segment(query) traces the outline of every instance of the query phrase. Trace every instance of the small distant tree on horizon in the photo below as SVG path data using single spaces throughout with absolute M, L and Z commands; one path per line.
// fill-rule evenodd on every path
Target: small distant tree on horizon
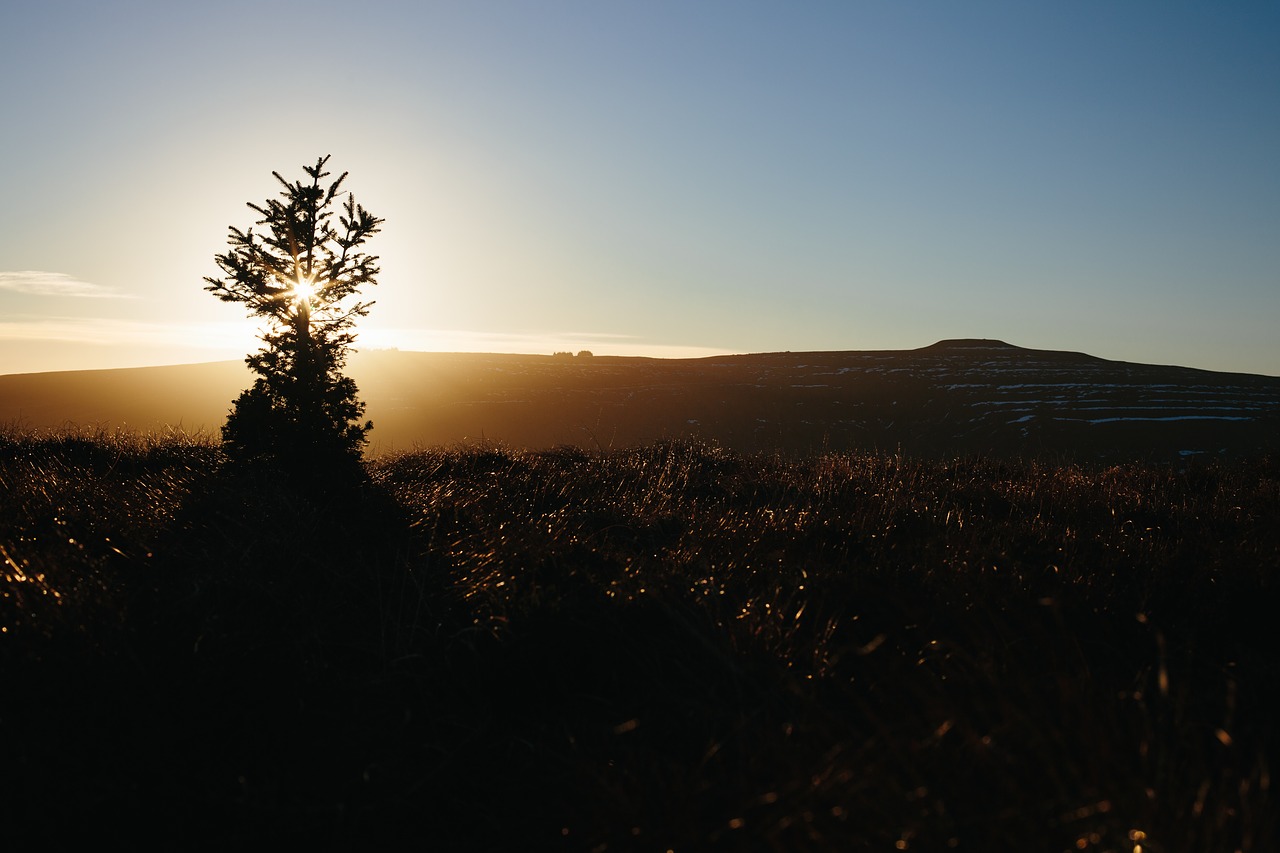
M 304 169 L 307 178 L 291 182 L 272 171 L 282 188 L 278 197 L 247 205 L 258 215 L 260 230 L 229 227 L 228 251 L 214 257 L 224 277 L 205 277 L 205 289 L 223 301 L 244 303 L 251 315 L 266 320 L 263 349 L 245 358 L 256 377 L 253 386 L 240 394 L 222 430 L 224 446 L 235 459 L 272 457 L 293 471 L 308 472 L 340 461 L 358 462 L 372 422 L 359 423 L 366 406 L 358 400 L 356 383 L 341 373 L 355 337 L 352 329 L 356 320 L 366 315 L 373 302 L 351 302 L 363 286 L 376 286 L 377 256 L 366 254 L 362 248 L 384 222 L 356 203 L 353 194 L 338 199 L 346 171 L 326 186 L 328 154 Z

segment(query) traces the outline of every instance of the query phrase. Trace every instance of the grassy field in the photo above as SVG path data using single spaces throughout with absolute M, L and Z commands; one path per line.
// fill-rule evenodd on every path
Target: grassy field
M 368 464 L 368 481 L 341 487 L 230 467 L 209 441 L 182 437 L 27 435 L 0 435 L 0 724 L 0 807 L 8 839 L 112 839 L 126 847 L 225 848 L 283 841 L 439 850 L 1273 850 L 1279 842 L 1270 773 L 1277 759 L 1280 649 L 1273 623 L 1280 569 L 1280 464 L 1275 460 L 1187 467 L 1087 467 L 965 459 L 925 462 L 891 455 L 741 456 L 702 444 L 662 444 L 605 453 L 464 447 L 391 456 Z

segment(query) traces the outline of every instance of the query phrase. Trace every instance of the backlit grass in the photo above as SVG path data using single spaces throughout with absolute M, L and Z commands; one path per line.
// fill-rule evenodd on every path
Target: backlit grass
M 234 471 L 205 439 L 10 434 L 0 439 L 0 658 L 5 670 L 2 798 L 22 832 L 46 837 L 112 831 L 146 841 L 346 840 L 445 849 L 686 850 L 720 849 L 1270 850 L 1277 843 L 1270 772 L 1276 754 L 1277 644 L 1270 629 L 1280 560 L 1280 469 L 1270 460 L 1190 469 L 921 461 L 874 453 L 788 459 L 739 456 L 698 444 L 656 445 L 598 455 L 570 449 L 531 454 L 483 446 L 414 452 L 368 464 L 368 482 L 330 491 L 291 483 L 268 470 Z

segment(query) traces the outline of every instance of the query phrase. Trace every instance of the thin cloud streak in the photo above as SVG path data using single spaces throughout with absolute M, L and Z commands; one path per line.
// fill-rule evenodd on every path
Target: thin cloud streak
M 230 348 L 256 347 L 255 330 L 252 325 L 223 322 L 165 324 L 98 318 L 42 317 L 0 320 L 0 341 L 49 341 L 101 345 L 135 345 L 174 346 L 220 350 Z
M 211 358 L 237 358 L 261 347 L 259 326 L 249 319 L 239 322 L 162 323 L 101 318 L 19 316 L 0 320 L 0 342 L 36 342 L 107 346 L 175 347 L 185 352 L 207 350 Z M 736 350 L 698 346 L 649 343 L 633 336 L 595 332 L 558 332 L 536 333 L 425 329 L 391 329 L 374 327 L 358 332 L 355 349 L 398 349 L 410 351 L 516 353 L 542 353 L 590 351 L 597 355 L 639 356 L 661 358 L 693 358 L 727 354 Z
M 105 287 L 81 280 L 64 273 L 31 270 L 0 272 L 0 291 L 4 291 L 44 297 L 65 297 L 130 299 L 135 297 L 117 292 Z
M 727 354 L 735 350 L 698 346 L 646 343 L 636 336 L 595 332 L 484 332 L 468 330 L 414 329 L 391 329 L 374 327 L 359 332 L 355 349 L 400 349 L 412 351 L 445 352 L 540 353 L 591 351 L 595 355 L 638 356 L 660 358 L 693 358 Z

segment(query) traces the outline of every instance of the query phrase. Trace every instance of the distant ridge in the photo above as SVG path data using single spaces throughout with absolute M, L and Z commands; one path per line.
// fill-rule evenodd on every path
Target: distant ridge
M 1108 461 L 1219 458 L 1280 454 L 1280 378 L 1111 361 L 1079 353 L 1022 348 L 1000 340 L 954 339 L 907 351 L 789 352 L 674 359 L 597 356 L 590 359 L 527 355 L 371 351 L 354 354 L 349 366 L 374 425 L 370 449 L 374 454 L 474 441 L 534 449 L 568 445 L 601 450 L 674 439 L 707 440 L 738 451 L 794 454 L 869 449 L 933 457 L 976 455 Z M 175 425 L 216 435 L 234 398 L 252 379 L 242 362 L 169 367 L 0 376 L 0 423 L 51 430 L 72 426 L 153 432 Z
M 1022 348 L 997 339 L 981 339 L 964 338 L 960 339 L 945 339 L 924 347 L 914 350 L 918 352 L 959 350 L 995 349 L 1006 350 L 1018 350 Z

